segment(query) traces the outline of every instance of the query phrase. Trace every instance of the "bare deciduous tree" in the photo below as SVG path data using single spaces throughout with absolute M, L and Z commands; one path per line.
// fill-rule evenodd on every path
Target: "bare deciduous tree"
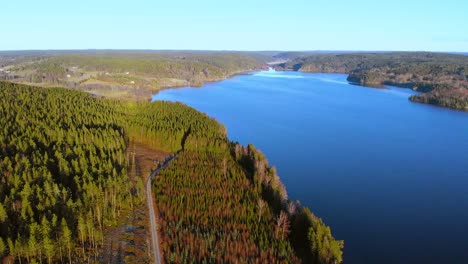
M 289 233 L 290 224 L 288 216 L 286 212 L 282 211 L 281 212 L 277 219 L 276 230 L 275 229 L 277 238 L 283 239 L 287 238 L 286 237 Z
M 260 223 L 261 216 L 262 216 L 267 205 L 265 201 L 264 200 L 260 198 L 258 201 L 258 205 L 257 203 L 258 209 L 258 222 Z

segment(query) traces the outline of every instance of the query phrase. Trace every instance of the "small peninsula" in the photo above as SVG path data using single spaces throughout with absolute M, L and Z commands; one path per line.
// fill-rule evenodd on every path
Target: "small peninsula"
M 387 52 L 385 53 L 360 53 L 338 54 L 324 54 L 284 53 L 276 56 L 289 58 L 289 61 L 275 66 L 277 70 L 292 70 L 306 72 L 324 72 L 349 74 L 348 78 L 349 82 L 365 86 L 378 86 L 389 85 L 408 88 L 422 92 L 422 94 L 411 96 L 410 100 L 417 102 L 427 103 L 460 110 L 468 110 L 468 56 L 459 54 L 420 52 Z

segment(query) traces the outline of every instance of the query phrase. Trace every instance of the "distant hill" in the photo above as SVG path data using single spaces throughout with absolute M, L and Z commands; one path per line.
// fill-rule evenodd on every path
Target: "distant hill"
M 232 52 L 198 51 L 156 51 L 134 50 L 91 50 L 59 51 L 16 51 L 0 52 L 0 79 L 21 83 L 43 86 L 61 86 L 86 91 L 103 96 L 136 100 L 149 100 L 154 92 L 166 87 L 193 86 L 200 86 L 207 82 L 221 80 L 242 72 L 261 68 L 268 57 L 261 54 L 248 55 L 248 53 Z
M 0 79 L 39 86 L 61 86 L 84 91 L 107 97 L 131 100 L 149 100 L 152 94 L 163 88 L 186 86 L 201 86 L 206 82 L 222 80 L 239 73 L 252 70 L 265 69 L 268 64 L 279 70 L 289 70 L 307 72 L 328 72 L 349 74 L 348 81 L 365 86 L 393 85 L 408 88 L 425 93 L 409 98 L 415 101 L 464 110 L 468 109 L 467 85 L 468 53 L 395 52 L 335 51 L 191 51 L 169 50 L 41 50 L 37 51 L 0 51 Z

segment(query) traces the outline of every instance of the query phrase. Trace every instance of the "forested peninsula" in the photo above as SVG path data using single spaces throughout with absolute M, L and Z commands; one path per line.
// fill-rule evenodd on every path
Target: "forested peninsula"
M 149 261 L 144 251 L 145 240 L 138 237 L 138 229 L 148 227 L 129 225 L 127 219 L 133 219 L 133 224 L 144 218 L 145 213 L 139 209 L 144 205 L 144 185 L 147 175 L 141 174 L 141 150 L 143 145 L 146 153 L 178 153 L 177 158 L 155 178 L 153 188 L 160 227 L 159 232 L 162 254 L 165 263 L 207 262 L 260 263 L 341 263 L 343 242 L 334 239 L 328 227 L 308 209 L 288 199 L 287 193 L 274 168 L 269 165 L 264 155 L 253 146 L 242 146 L 227 139 L 225 127 L 208 116 L 180 103 L 160 102 L 134 102 L 101 98 L 87 93 L 61 88 L 45 88 L 0 82 L 0 204 L 0 258 L 6 263 L 106 262 L 121 261 L 132 263 Z M 111 239 L 120 230 L 124 235 L 116 241 Z M 119 252 L 115 257 L 111 251 Z
M 274 66 L 279 70 L 292 70 L 306 72 L 320 72 L 343 73 L 349 74 L 348 82 L 366 86 L 378 86 L 389 85 L 408 88 L 424 93 L 409 97 L 412 101 L 432 104 L 455 109 L 468 110 L 468 56 L 464 55 L 422 52 L 392 52 L 390 53 L 361 53 L 339 54 L 317 54 L 287 53 L 276 56 L 286 58 L 290 61 Z

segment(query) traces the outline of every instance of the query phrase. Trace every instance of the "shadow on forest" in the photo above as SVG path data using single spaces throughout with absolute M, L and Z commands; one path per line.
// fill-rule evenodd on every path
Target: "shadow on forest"
M 184 134 L 181 140 L 181 150 L 183 151 L 185 148 L 185 144 L 187 139 L 191 132 L 191 127 L 189 127 L 189 128 Z

